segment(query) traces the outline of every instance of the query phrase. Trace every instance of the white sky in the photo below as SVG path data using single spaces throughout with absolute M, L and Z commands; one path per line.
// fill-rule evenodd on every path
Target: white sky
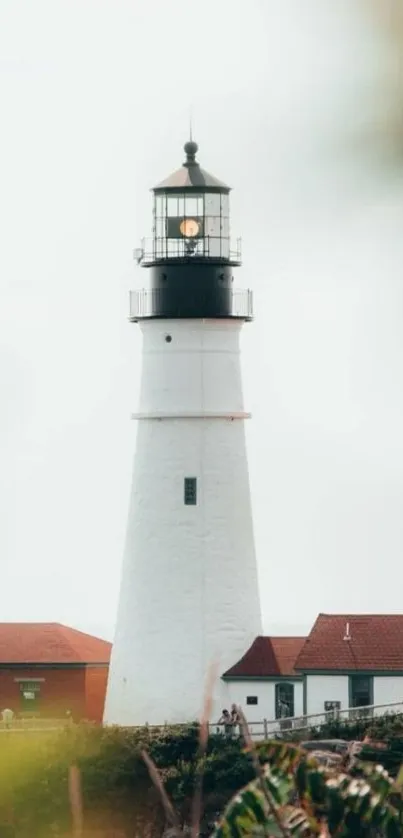
M 110 637 L 113 632 L 128 501 L 135 426 L 128 418 L 135 405 L 141 349 L 136 327 L 127 322 L 129 287 L 145 278 L 137 276 L 130 254 L 151 225 L 149 188 L 180 165 L 191 106 L 202 166 L 232 185 L 233 232 L 243 236 L 244 266 L 237 280 L 255 291 L 256 323 L 245 327 L 244 369 L 247 398 L 253 413 L 249 444 L 257 545 L 265 626 L 268 631 L 308 630 L 318 611 L 403 611 L 403 449 L 402 324 L 403 175 L 385 148 L 385 122 L 394 110 L 381 76 L 387 72 L 381 41 L 356 0 L 208 0 L 193 5 L 163 0 L 0 0 L 0 405 L 0 620 L 55 620 Z

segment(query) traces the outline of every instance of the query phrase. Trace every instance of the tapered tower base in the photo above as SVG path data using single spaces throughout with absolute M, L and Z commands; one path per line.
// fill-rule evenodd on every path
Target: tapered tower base
M 209 668 L 216 663 L 219 676 L 244 653 L 261 630 L 261 622 L 244 426 L 247 415 L 243 407 L 239 346 L 242 321 L 154 320 L 143 321 L 143 365 L 134 472 L 116 634 L 112 653 L 104 722 L 125 725 L 184 723 L 196 719 L 200 712 Z M 214 693 L 214 715 L 228 703 L 226 686 L 218 677 Z

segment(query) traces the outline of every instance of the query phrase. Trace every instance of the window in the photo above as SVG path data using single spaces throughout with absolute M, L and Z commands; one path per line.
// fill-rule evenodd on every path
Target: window
M 221 216 L 224 217 L 229 218 L 229 196 L 228 194 L 226 195 L 221 195 Z
M 327 715 L 327 720 L 335 720 L 339 718 L 340 711 L 341 707 L 341 701 L 334 701 L 328 700 L 324 702 L 324 709 Z
M 178 215 L 178 198 L 179 197 L 176 196 L 172 197 L 168 197 L 167 202 L 167 215 L 170 217 L 177 217 Z
M 185 477 L 184 482 L 184 501 L 185 505 L 197 505 L 197 477 Z
M 158 218 L 159 218 L 163 215 L 164 209 L 164 197 L 162 196 L 158 196 L 156 197 L 155 206 L 155 213 Z
M 221 235 L 226 238 L 228 238 L 230 233 L 229 226 L 229 219 L 222 216 L 221 221 Z
M 163 218 L 159 217 L 157 217 L 156 222 L 156 231 L 155 229 L 156 237 L 157 239 L 162 238 L 165 236 L 165 222 Z
M 40 696 L 41 684 L 35 681 L 19 682 L 21 702 L 21 713 L 35 714 L 39 712 Z
M 275 684 L 275 711 L 276 719 L 288 718 L 294 716 L 294 684 L 285 682 Z
M 249 705 L 257 705 L 258 703 L 258 697 L 256 696 L 247 696 L 246 699 L 246 704 Z
M 221 223 L 219 217 L 206 216 L 205 223 L 205 234 L 208 238 L 210 236 L 219 238 L 221 231 Z
M 369 706 L 373 704 L 373 680 L 372 676 L 352 675 L 354 676 L 350 676 L 350 706 L 354 708 Z
M 216 216 L 220 217 L 220 201 L 221 195 L 216 193 L 206 193 L 205 198 L 205 211 L 206 215 L 211 216 Z
M 185 206 L 185 217 L 193 217 L 197 215 L 198 211 L 198 196 L 190 196 L 186 195 Z
M 209 237 L 207 240 L 207 252 L 208 256 L 213 257 L 220 257 L 222 253 L 222 240 L 218 237 Z

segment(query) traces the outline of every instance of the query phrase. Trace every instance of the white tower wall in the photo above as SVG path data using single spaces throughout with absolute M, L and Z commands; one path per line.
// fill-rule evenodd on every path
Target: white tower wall
M 262 633 L 244 425 L 245 418 L 241 378 L 239 342 L 242 320 L 169 320 L 142 320 L 143 358 L 136 449 L 119 607 L 106 701 L 105 722 L 127 725 L 174 723 L 194 720 L 200 714 L 209 666 L 217 664 L 219 676 L 240 658 L 257 635 Z M 197 477 L 197 505 L 184 504 L 184 477 Z M 227 687 L 218 677 L 214 694 L 214 713 L 219 713 L 228 700 Z

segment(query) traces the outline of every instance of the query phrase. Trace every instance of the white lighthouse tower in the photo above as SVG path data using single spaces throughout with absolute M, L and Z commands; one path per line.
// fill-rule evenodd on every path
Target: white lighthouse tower
M 104 721 L 111 724 L 132 725 L 190 722 L 200 714 L 209 667 L 218 666 L 219 675 L 236 662 L 262 632 L 244 423 L 249 419 L 243 400 L 240 360 L 240 335 L 243 324 L 252 319 L 252 292 L 233 290 L 233 270 L 240 262 L 240 253 L 230 250 L 229 187 L 202 169 L 196 160 L 197 144 L 190 140 L 185 146 L 186 159 L 182 167 L 154 189 L 153 239 L 137 255 L 142 266 L 150 270 L 150 288 L 132 293 L 130 319 L 140 325 L 143 341 L 140 399 L 136 414 L 137 438 L 127 533 L 115 638 L 112 654 Z M 214 713 L 228 704 L 227 685 L 218 677 L 214 692 Z

